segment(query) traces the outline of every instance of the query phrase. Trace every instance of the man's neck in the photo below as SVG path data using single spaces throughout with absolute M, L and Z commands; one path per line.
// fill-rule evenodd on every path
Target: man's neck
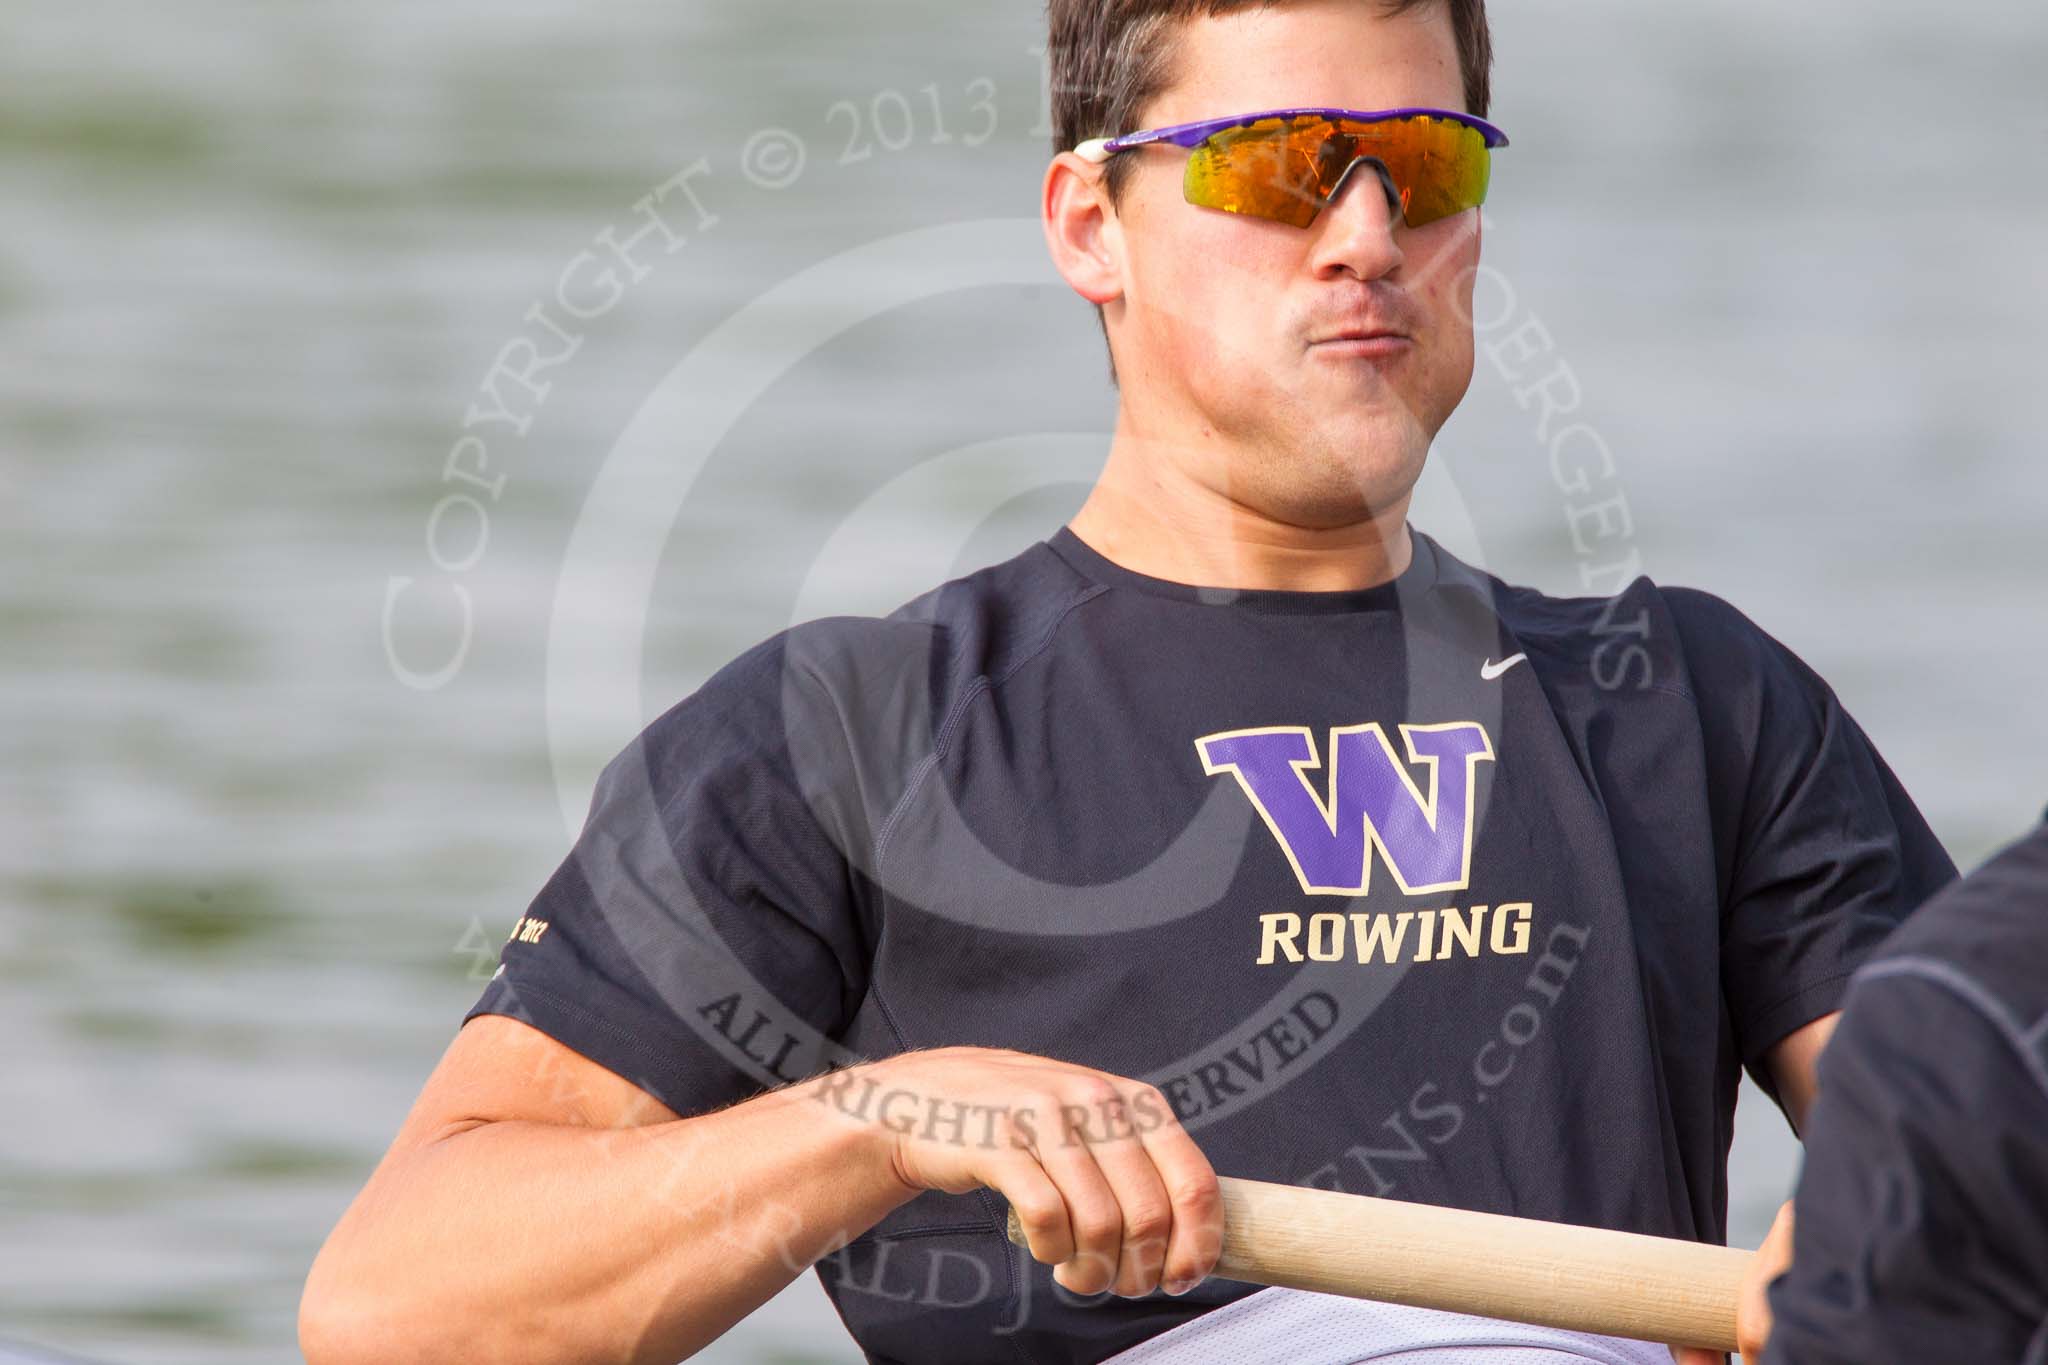
M 1406 519 L 1410 496 L 1356 522 L 1334 527 L 1303 527 L 1271 516 L 1189 478 L 1169 461 L 1144 460 L 1121 438 L 1114 444 L 1100 480 L 1069 526 L 1075 535 L 1107 559 L 1134 572 L 1179 583 L 1244 590 L 1337 591 L 1363 589 L 1391 581 L 1407 568 L 1414 553 Z

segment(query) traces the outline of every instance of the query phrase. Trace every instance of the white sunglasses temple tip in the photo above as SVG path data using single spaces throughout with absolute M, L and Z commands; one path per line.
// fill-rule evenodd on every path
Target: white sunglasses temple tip
M 1099 165 L 1107 162 L 1111 154 L 1108 148 L 1109 138 L 1095 138 L 1080 143 L 1074 150 L 1074 154 L 1091 163 Z

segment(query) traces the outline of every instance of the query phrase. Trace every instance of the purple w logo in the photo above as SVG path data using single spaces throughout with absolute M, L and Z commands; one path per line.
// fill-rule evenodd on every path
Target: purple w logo
M 1315 793 L 1305 770 L 1320 766 L 1313 737 L 1306 727 L 1270 727 L 1220 733 L 1197 739 L 1196 746 L 1209 776 L 1229 772 L 1237 779 L 1281 845 L 1307 894 L 1358 895 L 1368 890 L 1372 848 L 1378 848 L 1405 894 L 1461 890 L 1469 884 L 1478 762 L 1495 757 L 1486 729 L 1475 721 L 1446 724 L 1399 726 L 1409 761 L 1429 766 L 1429 790 L 1424 796 L 1378 723 L 1331 729 L 1326 801 Z

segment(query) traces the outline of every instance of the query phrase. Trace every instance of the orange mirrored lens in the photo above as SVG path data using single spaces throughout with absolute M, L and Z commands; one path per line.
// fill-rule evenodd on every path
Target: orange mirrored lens
M 1400 195 L 1406 224 L 1416 228 L 1483 203 L 1490 176 L 1490 153 L 1479 130 L 1450 119 L 1416 115 L 1374 122 L 1337 121 L 1311 116 L 1290 120 L 1270 119 L 1217 133 L 1192 150 L 1183 183 L 1189 204 L 1274 220 L 1302 228 L 1311 224 L 1346 175 L 1364 157 L 1383 163 Z

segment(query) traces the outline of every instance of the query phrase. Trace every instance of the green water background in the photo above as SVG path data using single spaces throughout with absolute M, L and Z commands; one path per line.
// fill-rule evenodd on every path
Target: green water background
M 1044 159 L 1036 6 L 957 5 L 295 4 L 81 2 L 0 7 L 0 1037 L 0 1334 L 124 1362 L 286 1360 L 302 1273 L 479 988 L 478 970 L 560 857 L 596 764 L 722 661 L 790 620 L 819 549 L 887 482 L 958 446 L 1038 432 L 1107 432 L 1114 411 L 1092 319 L 1074 298 L 1041 283 L 943 293 L 871 318 L 779 374 L 690 487 L 646 601 L 621 587 L 622 628 L 644 641 L 640 716 L 604 706 L 602 682 L 550 653 L 549 614 L 589 489 L 644 398 L 721 323 L 807 267 L 933 224 L 1031 218 Z M 2043 805 L 2048 383 L 2048 182 L 2041 176 L 2048 13 L 2034 0 L 1996 0 L 1963 13 L 1895 0 L 1696 6 L 1521 0 L 1497 7 L 1497 116 L 1516 141 L 1498 160 L 1486 252 L 1521 316 L 1541 320 L 1615 460 L 1646 571 L 1731 597 L 1823 672 L 1880 744 L 1959 861 L 1974 864 Z M 703 157 L 705 226 L 589 323 L 522 434 L 492 429 L 488 543 L 458 576 L 437 570 L 424 545 L 451 449 L 497 355 L 600 231 L 630 231 L 636 200 Z M 1438 442 L 1434 507 L 1496 571 L 1568 592 L 1585 562 L 1518 387 L 1482 356 L 1472 395 Z M 836 590 L 886 603 L 906 566 L 970 566 L 1044 533 L 1077 502 L 1071 479 L 997 498 L 971 481 L 938 484 Z M 731 1361 L 854 1359 L 813 1282 L 802 1283 L 705 1357 Z M 1752 1091 L 1734 1158 L 1735 1240 L 1754 1241 L 1789 1182 L 1795 1150 Z M 402 686 L 387 656 L 432 668 L 457 636 L 456 584 L 470 595 L 474 634 L 454 680 L 429 693 Z M 788 184 L 741 153 L 770 127 L 802 138 L 807 159 Z M 387 640 L 385 597 L 405 577 L 417 583 Z

